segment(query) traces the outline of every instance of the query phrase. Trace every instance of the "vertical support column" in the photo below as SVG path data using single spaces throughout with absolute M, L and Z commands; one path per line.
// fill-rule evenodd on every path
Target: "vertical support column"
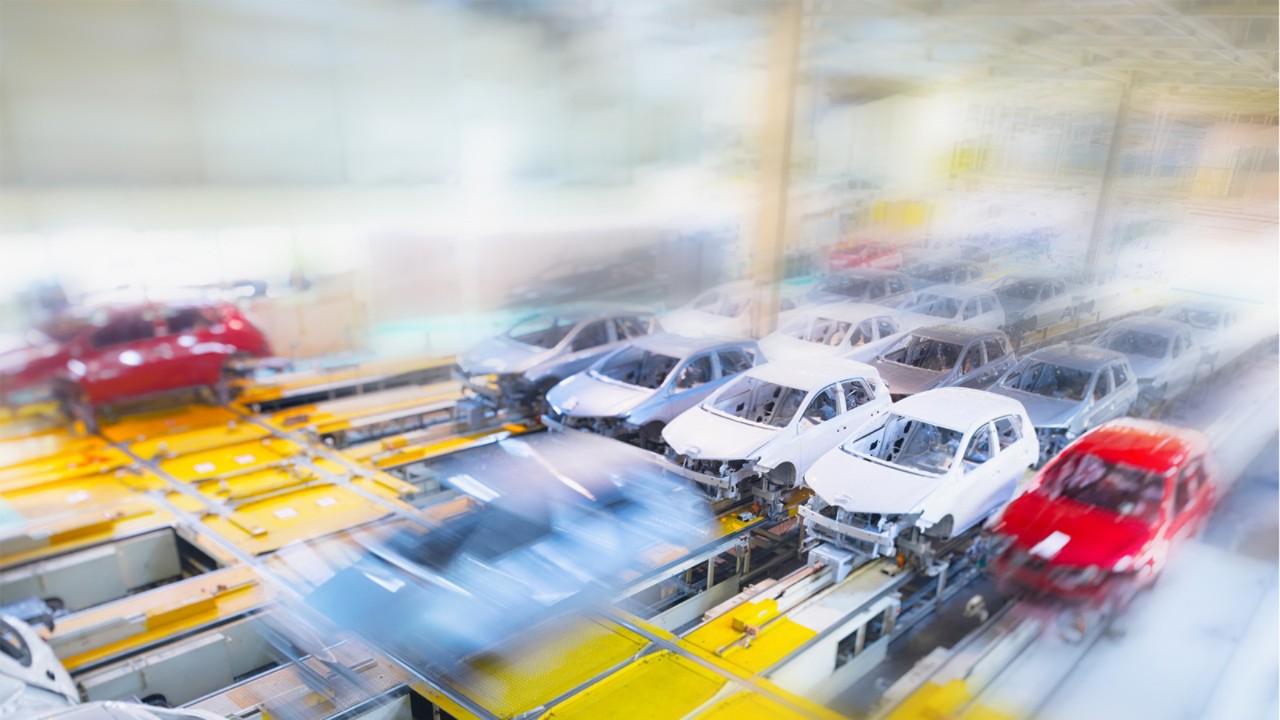
M 803 0 L 784 0 L 775 18 L 766 102 L 760 152 L 761 183 L 759 220 L 757 225 L 754 249 L 753 278 L 755 282 L 752 324 L 753 336 L 759 338 L 773 331 L 776 326 L 783 261 L 786 244 L 787 203 L 795 100 L 795 89 Z
M 1084 269 L 1087 279 L 1092 281 L 1097 279 L 1098 268 L 1102 253 L 1102 244 L 1105 239 L 1109 239 L 1110 212 L 1114 197 L 1114 182 L 1122 156 L 1130 115 L 1132 79 L 1123 86 L 1109 146 L 1107 159 L 1101 183 L 1087 250 Z
M 714 584 L 715 562 L 715 558 L 714 556 L 708 559 L 707 564 L 705 589 L 710 590 Z

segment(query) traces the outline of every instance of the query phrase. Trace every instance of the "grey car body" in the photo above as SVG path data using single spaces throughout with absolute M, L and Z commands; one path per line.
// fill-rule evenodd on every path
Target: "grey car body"
M 676 416 L 692 407 L 737 374 L 764 361 L 756 342 L 725 338 L 703 337 L 694 338 L 664 333 L 639 338 L 597 360 L 588 370 L 571 376 L 553 388 L 547 395 L 549 409 L 542 422 L 552 429 L 582 429 L 625 440 L 660 444 L 662 428 Z
M 1089 345 L 1060 344 L 1034 351 L 1017 362 L 991 391 L 1016 399 L 1026 407 L 1040 440 L 1042 456 L 1047 459 L 1061 450 L 1071 439 L 1096 426 L 1128 413 L 1139 393 L 1136 373 L 1123 353 Z
M 656 327 L 655 315 L 650 309 L 639 306 L 592 305 L 568 305 L 538 313 L 520 321 L 508 332 L 480 343 L 460 354 L 457 359 L 459 373 L 469 389 L 486 401 L 500 407 L 520 407 L 537 401 L 544 392 L 566 377 L 582 371 L 606 353 L 633 339 L 652 333 Z
M 1085 287 L 1056 277 L 1035 275 L 1012 275 L 1001 279 L 993 287 L 1005 311 L 1005 328 L 1011 332 L 1032 332 L 1093 309 L 1093 302 L 1089 298 Z
M 951 386 L 985 389 L 997 381 L 1016 362 L 1008 338 L 1003 332 L 952 323 L 919 328 L 900 340 L 871 363 L 888 385 L 894 400 L 927 390 Z
M 805 298 L 808 303 L 813 304 L 854 301 L 870 303 L 898 308 L 914 303 L 916 298 L 908 277 L 901 272 L 876 269 L 860 268 L 834 273 L 819 281 L 816 286 L 807 293 Z
M 934 285 L 963 285 L 979 281 L 986 273 L 982 265 L 968 260 L 953 259 L 949 260 L 925 260 L 914 263 L 903 269 L 914 289 L 918 290 Z
M 1171 319 L 1154 317 L 1131 317 L 1119 321 L 1095 338 L 1094 345 L 1123 353 L 1127 356 L 1138 381 L 1140 392 L 1154 399 L 1171 398 L 1188 388 L 1202 360 L 1203 353 L 1193 337 L 1192 329 L 1185 324 Z

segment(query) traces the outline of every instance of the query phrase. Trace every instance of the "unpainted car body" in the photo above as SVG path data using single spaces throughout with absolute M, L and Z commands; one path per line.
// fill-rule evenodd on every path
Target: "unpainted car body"
M 955 285 L 933 285 L 918 292 L 916 302 L 905 308 L 906 312 L 927 315 L 934 322 L 949 321 L 997 331 L 1004 327 L 1006 322 L 1005 313 L 995 292 L 983 288 Z
M 993 565 L 998 581 L 1008 589 L 1028 589 L 1066 599 L 1101 601 L 1117 591 L 1130 592 L 1155 580 L 1174 546 L 1200 529 L 1214 505 L 1217 481 L 1207 439 L 1202 433 L 1151 421 L 1126 419 L 1109 422 L 1085 434 L 1039 472 L 1028 489 L 1006 508 L 992 530 L 1006 545 Z
M 853 302 L 843 302 L 804 308 L 798 311 L 778 330 L 761 339 L 760 347 L 770 360 L 782 360 L 801 357 L 839 357 L 867 363 L 907 332 L 923 324 L 932 324 L 933 319 L 922 316 L 905 314 L 885 306 Z
M 946 540 L 979 524 L 1013 497 L 1019 480 L 1040 454 L 1029 416 L 1019 402 L 987 392 L 963 388 L 945 388 L 917 394 L 894 404 L 889 410 L 856 432 L 851 439 L 822 458 L 805 474 L 805 482 L 816 495 L 799 510 L 810 534 L 868 558 L 903 552 L 926 559 L 931 555 L 930 540 Z
M 1139 395 L 1137 378 L 1125 354 L 1089 345 L 1059 344 L 1038 350 L 1020 359 L 990 390 L 1020 401 L 1026 408 L 1038 433 L 1043 459 L 1047 460 L 1062 450 L 1069 442 L 1089 429 L 1128 413 Z
M 809 304 L 821 304 L 852 301 L 878 304 L 889 307 L 900 308 L 914 303 L 916 296 L 906 276 L 896 271 L 863 268 L 843 271 L 832 274 L 822 280 L 806 294 L 805 299 Z
M 1182 323 L 1190 329 L 1193 338 L 1203 351 L 1205 363 L 1216 369 L 1230 364 L 1263 339 L 1276 336 L 1274 322 L 1269 327 L 1246 311 L 1226 303 L 1209 300 L 1185 300 L 1171 305 L 1160 312 L 1160 317 Z
M 875 370 L 866 364 L 832 358 L 806 358 L 766 363 L 741 374 L 698 405 L 675 418 L 663 432 L 669 464 L 678 473 L 698 483 L 712 498 L 738 497 L 742 486 L 750 481 L 752 494 L 771 511 L 779 510 L 783 493 L 792 490 L 809 466 L 860 425 L 884 410 L 890 402 L 887 390 Z
M 1191 327 L 1167 318 L 1136 317 L 1120 320 L 1095 338 L 1094 345 L 1126 354 L 1138 380 L 1140 394 L 1154 400 L 1173 398 L 1189 388 L 1203 359 L 1203 352 L 1192 336 Z
M 992 288 L 999 298 L 1006 317 L 1006 328 L 1008 332 L 1017 334 L 1032 332 L 1092 311 L 1095 305 L 1086 287 L 1053 276 L 1031 275 L 1010 275 L 996 282 Z
M 588 370 L 571 376 L 553 388 L 547 395 L 548 412 L 543 418 L 543 424 L 552 429 L 579 429 L 653 447 L 661 443 L 661 430 L 679 414 L 692 407 L 733 377 L 764 360 L 755 342 L 722 338 L 689 338 L 666 333 L 659 333 L 639 338 L 597 360 Z
M 966 285 L 979 282 L 986 274 L 985 268 L 980 263 L 959 259 L 951 260 L 924 260 L 910 264 L 902 269 L 909 279 L 913 287 L 918 290 L 935 285 Z
M 548 390 L 565 378 L 587 368 L 604 354 L 634 339 L 652 333 L 656 326 L 654 312 L 641 306 L 613 305 L 569 305 L 532 315 L 520 321 L 506 333 L 478 344 L 458 355 L 458 371 L 469 390 L 491 406 L 513 410 L 530 409 L 540 403 Z
M 146 302 L 96 307 L 81 316 L 61 316 L 32 333 L 28 345 L 0 355 L 0 396 L 8 402 L 19 401 L 52 389 L 86 405 L 98 405 L 155 393 L 218 384 L 230 363 L 240 357 L 263 357 L 270 354 L 269 344 L 262 332 L 231 303 L 188 301 L 163 304 Z
M 718 337 L 750 338 L 752 330 L 753 309 L 756 301 L 754 283 L 750 281 L 738 281 L 720 285 L 705 291 L 684 306 L 661 316 L 661 327 L 669 332 L 689 337 L 707 336 Z M 780 319 L 799 305 L 794 298 L 784 294 L 779 297 Z
M 1016 362 L 1008 338 L 1002 332 L 952 323 L 920 327 L 900 339 L 871 363 L 885 380 L 895 400 L 928 390 L 953 386 L 984 389 L 995 383 Z

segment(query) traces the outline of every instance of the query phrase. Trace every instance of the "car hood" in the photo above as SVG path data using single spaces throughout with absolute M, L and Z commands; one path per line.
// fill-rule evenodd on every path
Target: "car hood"
M 765 357 L 772 361 L 804 357 L 836 357 L 843 347 L 826 345 L 807 341 L 788 335 L 774 333 L 763 338 L 758 342 L 759 346 Z
M 1038 428 L 1066 426 L 1081 409 L 1083 402 L 1064 399 L 1052 398 L 1032 393 L 1012 390 L 1002 387 L 992 388 L 993 392 L 1018 400 L 1027 411 L 1034 426 Z
M 948 372 L 927 370 L 890 362 L 875 362 L 873 364 L 887 384 L 892 395 L 910 395 L 934 388 L 947 376 Z
M 943 482 L 943 476 L 922 475 L 857 457 L 837 448 L 821 457 L 805 475 L 805 481 L 824 502 L 855 512 L 890 514 L 910 513 Z
M 749 322 L 739 317 L 730 317 L 689 309 L 677 309 L 661 317 L 659 325 L 668 332 L 689 337 L 719 336 L 734 337 L 746 337 L 750 333 Z
M 1097 565 L 1109 571 L 1121 557 L 1137 555 L 1148 540 L 1154 536 L 1154 531 L 1141 521 L 1063 498 L 1051 498 L 1039 493 L 1032 492 L 1021 495 L 1006 508 L 996 528 L 995 532 L 1011 537 L 1015 547 L 1029 552 L 1056 532 L 1062 536 L 1036 554 L 1054 564 L 1078 567 Z
M 680 454 L 703 459 L 746 459 L 754 457 L 762 447 L 782 432 L 781 428 L 766 428 L 718 415 L 699 406 L 689 410 L 675 418 L 663 431 L 663 438 L 673 450 Z
M 547 396 L 548 402 L 558 411 L 572 417 L 612 417 L 624 415 L 654 394 L 654 390 L 602 381 L 585 372 L 572 376 L 552 389 Z
M 479 343 L 458 356 L 457 363 L 464 373 L 469 375 L 490 374 L 521 373 L 541 361 L 554 355 L 555 349 L 546 349 L 520 343 L 505 337 L 497 337 Z

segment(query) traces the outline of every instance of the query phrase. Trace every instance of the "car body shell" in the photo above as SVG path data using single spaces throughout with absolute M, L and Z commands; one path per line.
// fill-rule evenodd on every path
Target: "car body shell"
M 808 304 L 821 304 L 850 301 L 872 303 L 889 307 L 900 308 L 914 303 L 916 296 L 906 275 L 896 271 L 866 268 L 860 268 L 833 273 L 816 284 L 804 297 Z
M 716 286 L 701 293 L 684 306 L 665 314 L 661 318 L 661 326 L 665 331 L 689 337 L 707 336 L 714 337 L 749 338 L 752 332 L 753 308 L 756 301 L 753 281 L 737 281 Z M 799 306 L 796 300 L 786 295 L 779 297 L 780 321 Z
M 770 362 L 745 372 L 713 393 L 702 403 L 676 417 L 663 431 L 668 461 L 677 472 L 703 485 L 732 493 L 737 484 L 748 478 L 765 475 L 786 465 L 792 468 L 787 481 L 793 485 L 811 464 L 837 444 L 853 430 L 890 406 L 888 392 L 875 370 L 866 364 L 834 358 L 806 358 L 787 361 Z M 712 406 L 741 389 L 751 379 L 798 389 L 805 393 L 793 417 L 782 427 L 763 425 L 718 411 Z M 834 417 L 813 425 L 804 420 L 805 411 L 814 405 L 819 395 L 834 387 L 840 388 L 842 383 L 857 384 L 871 397 L 851 408 L 843 392 L 837 392 L 841 405 Z
M 952 323 L 931 325 L 918 328 L 900 339 L 871 362 L 888 385 L 893 397 L 897 399 L 928 390 L 951 386 L 979 389 L 987 388 L 1000 379 L 1016 360 L 1007 337 L 1002 332 Z M 906 362 L 906 345 L 915 338 L 926 339 L 950 344 L 961 345 L 962 349 L 952 367 L 943 369 L 927 367 L 928 358 L 921 358 L 911 363 Z
M 816 497 L 800 510 L 811 533 L 869 556 L 893 554 L 897 536 L 911 528 L 928 529 L 944 524 L 943 539 L 979 524 L 1013 497 L 1020 479 L 1039 456 L 1038 442 L 1025 409 L 1016 401 L 984 391 L 962 388 L 942 388 L 907 397 L 854 433 L 844 445 L 826 454 L 809 469 L 804 478 Z M 913 421 L 955 431 L 962 435 L 943 472 L 936 474 L 856 451 L 859 443 L 867 443 L 874 453 L 877 443 L 893 442 L 888 436 L 876 437 L 875 433 L 895 431 L 886 424 L 901 422 L 904 429 Z
M 97 307 L 82 318 L 66 318 L 53 333 L 61 340 L 46 335 L 38 341 L 0 356 L 0 396 L 12 401 L 41 388 L 59 386 L 62 390 L 78 394 L 78 399 L 93 405 L 186 388 L 216 385 L 229 361 L 237 357 L 263 357 L 271 354 L 267 337 L 232 304 L 215 302 L 176 302 L 167 304 L 139 303 Z
M 996 294 L 988 289 L 961 285 L 933 285 L 918 292 L 916 302 L 903 309 L 909 313 L 924 314 L 935 322 L 955 322 L 998 331 L 1006 325 L 1005 313 Z
M 992 387 L 991 391 L 1016 399 L 1025 406 L 1036 428 L 1046 459 L 1061 450 L 1067 442 L 1090 429 L 1128 413 L 1136 400 L 1139 392 L 1137 377 L 1124 354 L 1088 345 L 1058 344 L 1037 350 L 1023 357 Z M 1010 379 L 1037 361 L 1089 373 L 1089 378 L 1081 399 L 1048 396 L 1009 387 Z
M 663 332 L 639 338 L 597 360 L 588 370 L 571 376 L 554 387 L 547 395 L 549 411 L 543 423 L 553 429 L 575 428 L 591 430 L 616 437 L 630 437 L 644 428 L 655 439 L 660 439 L 660 429 L 681 413 L 697 404 L 738 373 L 764 360 L 756 342 L 723 338 L 688 338 Z M 601 374 L 600 369 L 628 348 L 637 348 L 677 358 L 678 362 L 656 388 L 624 383 Z M 691 367 L 700 368 L 705 364 L 711 372 L 702 382 L 692 386 L 687 378 Z
M 936 285 L 966 285 L 979 282 L 986 276 L 986 270 L 981 264 L 966 260 L 954 259 L 956 260 L 923 260 L 904 267 L 902 271 L 906 274 L 913 287 L 917 290 Z
M 561 318 L 572 325 L 571 329 L 549 348 L 516 340 L 507 333 L 479 343 L 457 356 L 458 371 L 467 387 L 480 398 L 493 405 L 511 408 L 520 407 L 538 400 L 539 394 L 569 376 L 581 372 L 605 354 L 638 337 L 652 333 L 657 328 L 654 313 L 644 306 L 587 304 L 562 306 L 530 317 L 549 315 Z
M 771 361 L 803 357 L 838 357 L 867 363 L 906 333 L 922 325 L 935 323 L 934 319 L 915 314 L 905 314 L 885 306 L 854 302 L 841 302 L 803 308 L 790 317 L 786 325 L 760 340 L 760 348 Z
M 873 241 L 852 241 L 830 252 L 827 257 L 828 267 L 833 270 L 842 270 L 858 268 L 870 268 L 886 270 L 897 270 L 903 263 L 902 253 L 895 247 L 886 243 Z
M 1189 329 L 1193 338 L 1202 351 L 1205 363 L 1215 368 L 1224 367 L 1237 359 L 1262 339 L 1274 336 L 1276 332 L 1274 322 L 1269 325 L 1242 309 L 1226 303 L 1210 300 L 1187 300 L 1167 306 L 1160 313 L 1160 317 L 1181 323 Z
M 992 288 L 1000 300 L 1006 317 L 1006 328 L 1023 332 L 1030 332 L 1044 328 L 1075 316 L 1093 307 L 1087 287 L 1055 277 L 1035 275 L 1011 275 L 998 280 Z
M 1135 317 L 1120 320 L 1099 335 L 1092 344 L 1125 353 L 1138 380 L 1140 391 L 1154 398 L 1171 398 L 1188 389 L 1203 359 L 1203 352 L 1194 339 L 1190 328 L 1184 324 L 1167 318 Z M 1127 341 L 1132 335 L 1153 336 L 1163 341 L 1163 347 L 1144 350 Z
M 1039 472 L 1026 491 L 1006 507 L 993 529 L 1006 545 L 993 565 L 998 580 L 1007 587 L 1024 588 L 1069 599 L 1102 600 L 1112 591 L 1114 583 L 1142 586 L 1157 577 L 1173 546 L 1198 530 L 1214 506 L 1218 482 L 1205 436 L 1199 432 L 1146 420 L 1125 419 L 1109 422 L 1085 434 Z M 1111 463 L 1119 463 L 1157 476 L 1163 489 L 1157 518 L 1150 522 L 1106 508 L 1085 504 L 1049 491 L 1043 481 L 1062 465 L 1083 454 Z

